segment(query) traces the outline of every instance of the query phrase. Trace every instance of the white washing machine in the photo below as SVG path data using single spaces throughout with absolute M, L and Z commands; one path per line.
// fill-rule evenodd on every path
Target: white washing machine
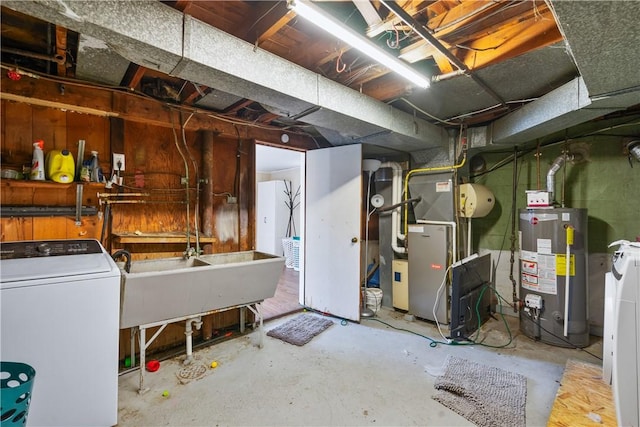
M 640 426 L 640 382 L 638 377 L 640 370 L 640 242 L 617 241 L 609 246 L 619 246 L 613 257 L 612 273 L 615 285 L 612 328 L 604 327 L 611 333 L 612 339 L 611 348 L 612 384 L 618 424 L 622 426 Z M 609 355 L 605 354 L 605 363 Z
M 36 371 L 27 421 L 28 426 L 111 426 L 117 424 L 120 269 L 97 240 L 57 240 L 45 241 L 5 242 L 0 247 L 1 264 L 0 270 L 1 330 L 0 360 L 22 362 L 31 365 Z

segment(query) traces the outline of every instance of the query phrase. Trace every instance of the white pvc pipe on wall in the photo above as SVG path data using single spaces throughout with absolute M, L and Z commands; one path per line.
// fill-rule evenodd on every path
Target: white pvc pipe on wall
M 400 164 L 396 162 L 385 162 L 380 166 L 384 168 L 393 168 L 392 185 L 392 197 L 391 206 L 401 202 L 402 194 L 402 168 Z M 402 207 L 400 206 L 392 211 L 391 216 L 392 240 L 392 247 L 393 251 L 399 254 L 406 254 L 406 248 L 398 246 L 398 239 L 404 240 L 406 236 L 400 232 L 401 222 L 399 217 Z

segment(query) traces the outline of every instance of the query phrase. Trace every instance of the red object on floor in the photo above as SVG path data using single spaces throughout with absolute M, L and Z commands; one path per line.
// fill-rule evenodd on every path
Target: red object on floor
M 159 369 L 160 365 L 160 362 L 157 360 L 150 360 L 146 365 L 146 370 L 150 372 L 155 372 Z
M 21 79 L 21 75 L 16 71 L 12 70 L 9 70 L 7 73 L 8 78 L 14 81 L 18 81 Z

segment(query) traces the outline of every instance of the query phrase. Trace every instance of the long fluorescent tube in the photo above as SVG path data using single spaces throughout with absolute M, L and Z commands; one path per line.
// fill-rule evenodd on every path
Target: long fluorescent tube
M 357 49 L 371 58 L 395 72 L 419 87 L 426 88 L 430 86 L 430 80 L 414 70 L 405 63 L 386 52 L 364 37 L 350 29 L 334 18 L 326 14 L 323 10 L 307 1 L 297 0 L 289 0 L 288 6 L 299 15 L 348 44 L 352 47 Z

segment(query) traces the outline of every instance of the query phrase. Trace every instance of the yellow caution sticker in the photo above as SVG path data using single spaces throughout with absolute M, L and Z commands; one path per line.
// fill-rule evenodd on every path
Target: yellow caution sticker
M 556 274 L 559 276 L 566 276 L 566 254 L 556 254 Z M 570 258 L 570 276 L 575 276 L 575 255 L 571 253 Z

